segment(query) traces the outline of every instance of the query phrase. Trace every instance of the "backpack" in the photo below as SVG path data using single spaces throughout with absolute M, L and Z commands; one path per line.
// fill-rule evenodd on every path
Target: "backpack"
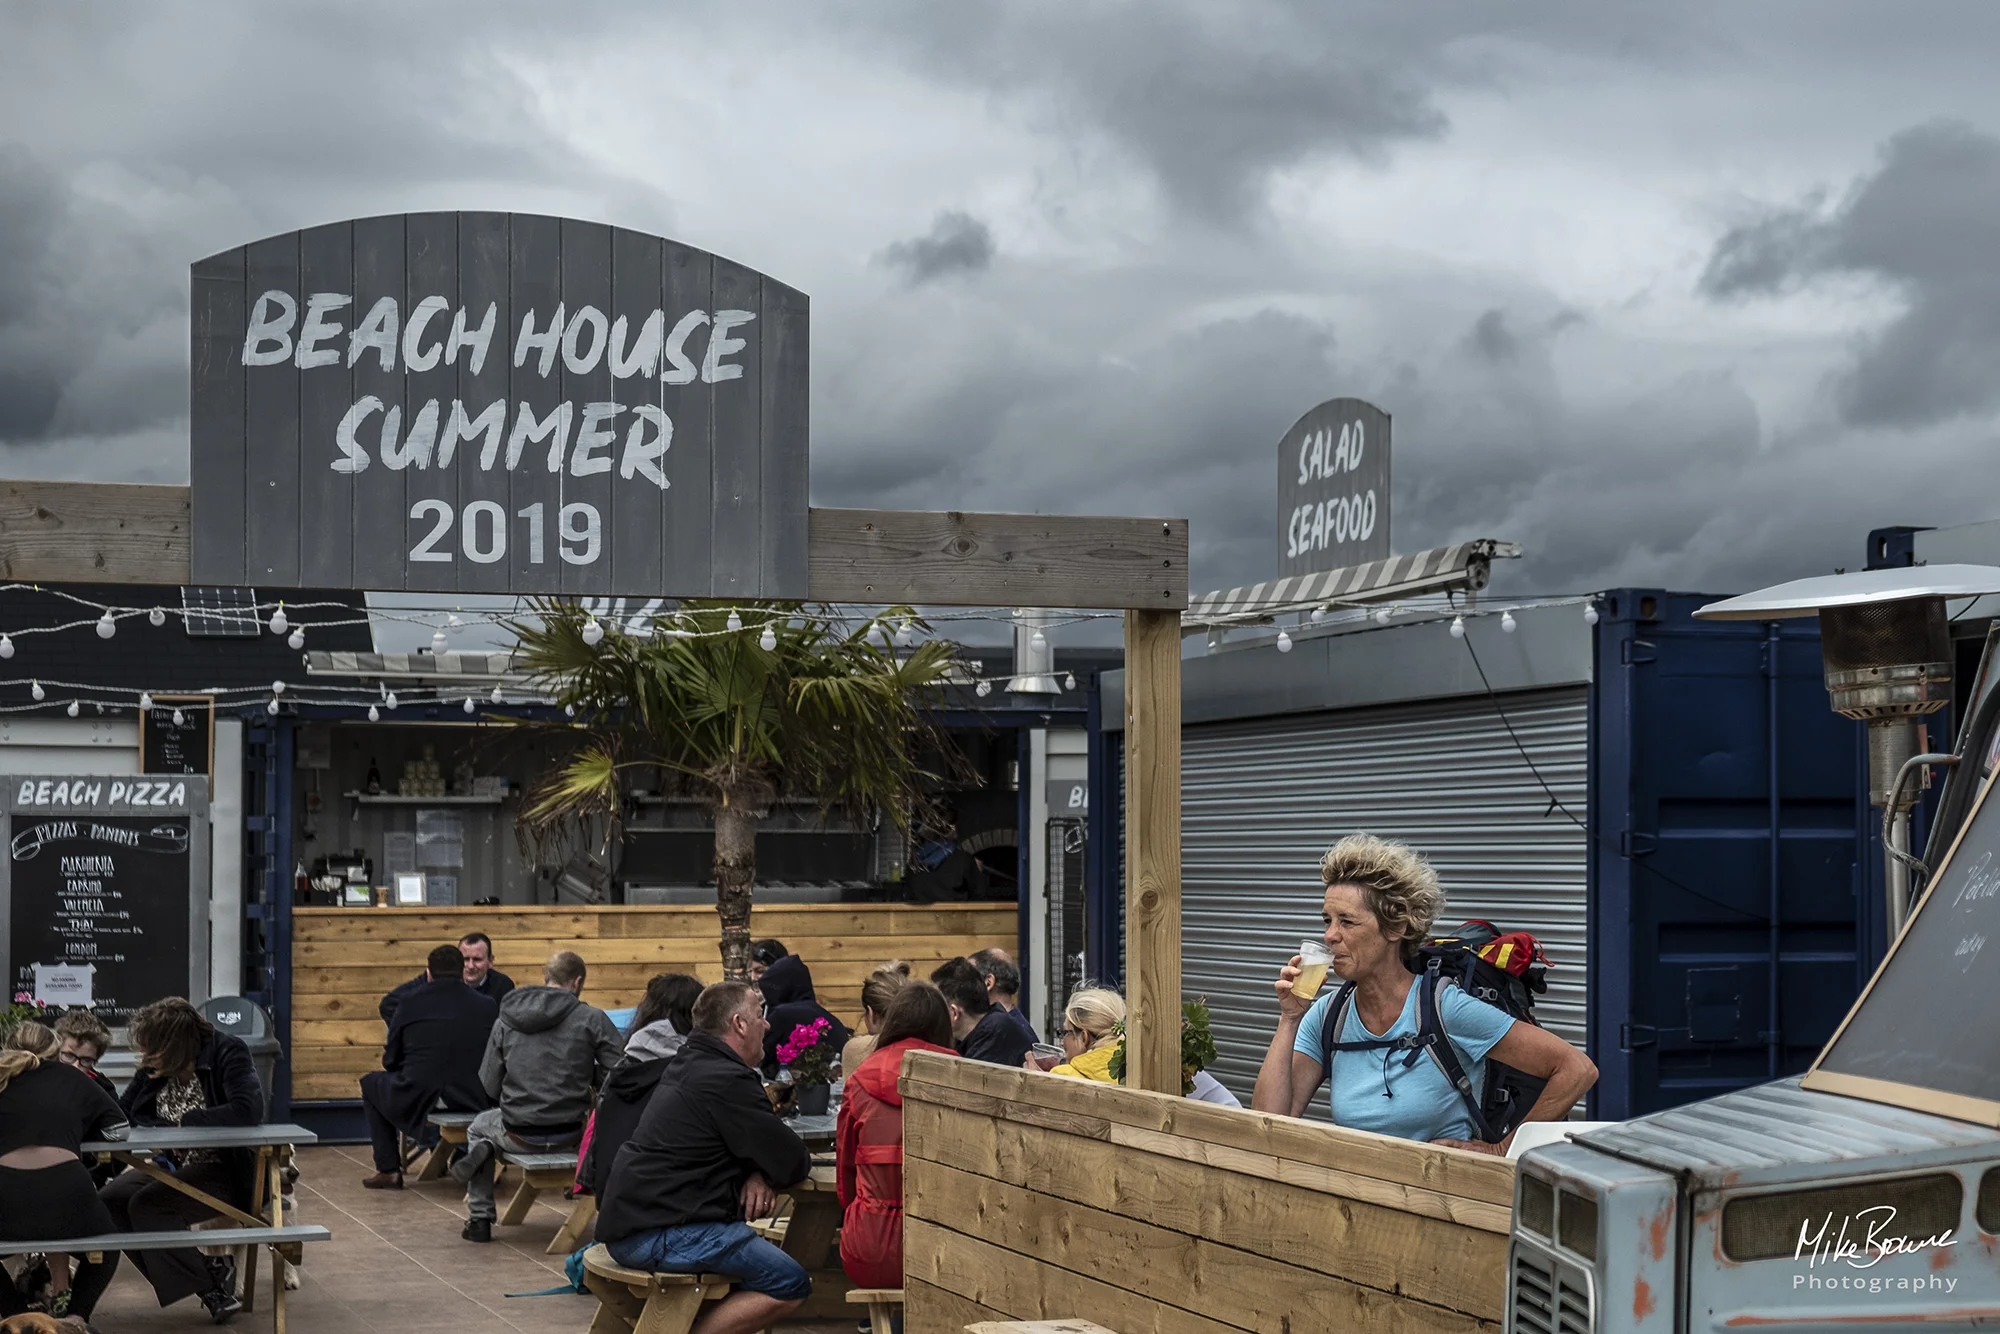
M 1485 1062 L 1485 1084 L 1478 1095 L 1449 1041 L 1436 998 L 1439 986 L 1450 984 L 1518 1019 L 1533 1023 L 1534 996 L 1545 992 L 1548 961 L 1537 938 L 1526 932 L 1502 932 L 1490 922 L 1476 920 L 1463 923 L 1453 934 L 1428 937 L 1406 964 L 1419 978 L 1418 1033 L 1388 1040 L 1339 1042 L 1355 983 L 1344 983 L 1329 1006 L 1322 1027 L 1322 1081 L 1330 1078 L 1334 1053 L 1404 1049 L 1406 1069 L 1427 1054 L 1463 1100 L 1478 1139 L 1499 1144 L 1520 1125 L 1542 1093 L 1547 1081 L 1490 1058 Z

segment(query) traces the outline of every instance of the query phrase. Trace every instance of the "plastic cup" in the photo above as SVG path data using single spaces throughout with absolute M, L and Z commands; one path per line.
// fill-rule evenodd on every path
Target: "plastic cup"
M 1031 1052 L 1039 1068 L 1044 1071 L 1050 1071 L 1064 1060 L 1066 1054 L 1061 1046 L 1045 1043 L 1036 1043 L 1031 1045 Z
M 1314 999 L 1323 985 L 1333 958 L 1321 940 L 1309 939 L 1301 942 L 1300 955 L 1300 971 L 1291 988 L 1293 994 L 1303 999 Z

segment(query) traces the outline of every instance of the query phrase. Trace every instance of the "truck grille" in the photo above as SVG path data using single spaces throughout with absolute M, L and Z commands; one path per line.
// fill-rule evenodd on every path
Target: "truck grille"
M 1590 1334 L 1594 1329 L 1588 1281 L 1583 1272 L 1558 1260 L 1517 1244 L 1514 1250 L 1512 1278 L 1512 1319 L 1507 1327 L 1515 1334 Z

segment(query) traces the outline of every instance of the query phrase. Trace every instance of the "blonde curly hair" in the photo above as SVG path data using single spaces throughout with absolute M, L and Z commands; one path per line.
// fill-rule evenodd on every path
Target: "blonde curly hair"
M 1413 848 L 1363 832 L 1341 838 L 1322 858 L 1319 869 L 1325 886 L 1350 885 L 1361 891 L 1367 910 L 1376 917 L 1386 936 L 1396 941 L 1405 957 L 1411 956 L 1444 909 L 1445 897 L 1434 868 Z

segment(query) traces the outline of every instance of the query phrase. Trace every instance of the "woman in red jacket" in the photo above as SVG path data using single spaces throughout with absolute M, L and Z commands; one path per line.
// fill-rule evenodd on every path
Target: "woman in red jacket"
M 903 1284 L 902 1097 L 897 1087 L 904 1052 L 915 1050 L 953 1056 L 950 1010 L 938 988 L 926 982 L 912 981 L 888 1005 L 873 1053 L 856 1070 L 846 1073 L 837 1140 L 837 1183 L 844 1214 L 840 1245 L 841 1263 L 850 1282 L 861 1288 L 901 1288 Z

